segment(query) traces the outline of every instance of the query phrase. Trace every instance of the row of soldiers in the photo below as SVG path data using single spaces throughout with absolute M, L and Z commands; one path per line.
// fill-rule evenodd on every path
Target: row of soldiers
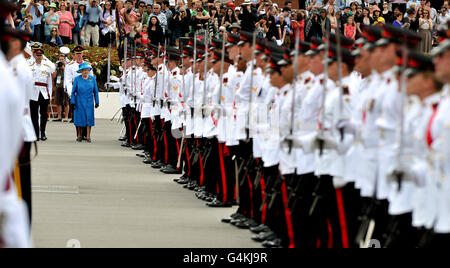
M 239 206 L 237 212 L 222 221 L 254 232 L 253 240 L 262 242 L 265 247 L 313 248 L 318 247 L 368 247 L 375 244 L 384 247 L 436 247 L 450 241 L 450 123 L 448 115 L 450 102 L 449 88 L 450 32 L 447 28 L 441 30 L 442 43 L 428 56 L 413 50 L 421 40 L 416 33 L 388 25 L 364 28 L 364 37 L 355 42 L 337 34 L 328 33 L 324 39 L 307 43 L 296 39 L 295 50 L 288 50 L 250 33 L 243 32 L 239 35 L 228 34 L 224 40 L 208 40 L 203 36 L 193 36 L 180 45 L 180 49 L 158 45 L 142 51 L 126 45 L 124 72 L 119 81 L 106 85 L 119 88 L 125 134 L 122 145 L 137 150 L 144 149 L 143 162 L 167 174 L 184 174 L 176 182 L 191 190 L 210 207 Z

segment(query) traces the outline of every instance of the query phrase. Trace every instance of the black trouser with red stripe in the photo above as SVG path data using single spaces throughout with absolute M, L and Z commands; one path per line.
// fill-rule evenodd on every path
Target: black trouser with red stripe
M 163 121 L 158 114 L 156 117 L 155 115 L 155 119 L 153 122 L 153 133 L 156 139 L 157 152 L 156 155 L 156 161 L 161 161 L 161 163 L 164 163 L 165 159 L 165 152 L 164 139 L 164 135 L 162 125 L 163 127 Z
M 145 137 L 145 133 L 144 122 L 141 123 L 141 113 L 137 111 L 135 113 L 136 123 L 137 131 L 138 133 L 136 137 L 136 142 L 140 144 L 145 145 L 145 141 L 146 141 L 144 137 Z M 140 128 L 139 125 L 139 124 L 141 124 Z
M 36 101 L 30 100 L 30 111 L 31 117 L 35 131 L 36 136 L 37 138 L 41 137 L 46 136 L 45 133 L 48 117 L 47 111 L 49 103 L 49 100 L 44 98 L 40 92 L 39 96 L 38 101 Z M 40 125 L 39 122 L 39 113 L 40 115 Z
M 138 134 L 137 136 L 136 133 L 140 119 L 140 113 L 138 112 L 133 108 L 132 107 L 130 118 L 130 122 L 129 120 L 130 127 L 131 139 L 130 139 L 132 144 L 136 144 L 140 142 L 140 138 Z M 136 135 L 136 139 L 135 137 Z
M 20 183 L 21 187 L 22 197 L 27 206 L 30 226 L 32 222 L 32 197 L 31 174 L 31 164 L 30 153 L 32 142 L 25 142 L 22 148 L 21 152 L 19 156 L 20 174 Z
M 276 228 L 277 220 L 274 216 L 275 215 L 274 210 L 269 210 L 269 205 L 271 200 L 271 196 L 274 191 L 275 184 L 278 178 L 279 174 L 278 165 L 276 165 L 271 167 L 263 168 L 263 176 L 260 182 L 261 186 L 261 190 L 264 188 L 262 195 L 262 202 L 259 208 L 261 212 L 261 223 L 267 225 L 272 230 Z
M 192 155 L 195 143 L 195 139 L 191 137 L 186 137 L 184 143 L 185 141 L 182 157 L 182 162 L 184 166 L 184 172 L 183 176 L 184 178 L 193 179 L 191 178 L 192 168 Z
M 336 234 L 331 226 L 335 225 L 336 215 L 332 213 L 333 209 L 333 205 L 335 205 L 335 192 L 333 184 L 333 177 L 326 175 L 324 175 L 319 178 L 314 187 L 315 188 L 312 197 L 313 201 L 311 204 L 315 204 L 313 209 L 313 205 L 309 208 L 311 220 L 311 224 L 314 228 L 311 230 L 312 234 L 313 243 L 315 243 L 315 247 L 326 248 L 333 248 L 336 242 L 333 238 L 337 235 Z
M 152 133 L 152 125 L 151 118 L 142 118 L 142 124 L 141 128 L 143 132 L 143 142 L 144 140 L 145 147 L 144 151 L 150 154 L 150 156 L 153 156 L 154 154 L 153 136 Z
M 220 166 L 219 159 L 219 151 L 217 138 L 210 139 L 205 139 L 205 147 L 209 152 L 202 158 L 204 167 L 204 183 L 206 192 L 212 194 L 217 195 L 219 191 L 219 179 L 221 176 Z
M 287 185 L 291 184 L 293 179 L 295 179 L 293 175 L 280 175 L 274 178 L 271 196 L 268 207 L 268 213 L 266 223 L 277 236 L 281 239 L 283 247 L 287 247 L 291 248 L 295 247 L 294 232 L 291 213 L 290 209 L 288 206 L 288 200 L 289 194 Z
M 315 230 L 314 222 L 309 214 L 311 206 L 313 202 L 313 193 L 319 179 L 312 173 L 308 173 L 310 174 L 296 175 L 290 187 L 291 193 L 288 201 L 291 212 L 294 229 L 294 233 L 296 245 L 296 248 L 312 248 L 316 247 L 316 240 L 314 234 L 311 230 Z
M 262 209 L 261 209 L 265 194 L 264 195 L 265 188 L 264 173 L 263 162 L 259 158 L 255 160 L 254 168 L 251 173 L 252 185 L 252 189 L 253 211 L 253 219 L 258 223 L 262 223 Z
M 205 179 L 204 168 L 204 164 L 203 152 L 198 153 L 198 152 L 203 150 L 204 144 L 206 142 L 203 138 L 197 139 L 198 138 L 196 138 L 189 139 L 190 146 L 191 148 L 190 155 L 191 163 L 191 167 L 189 179 L 194 182 L 201 186 L 204 186 Z
M 171 121 L 165 121 L 164 126 L 164 136 L 165 150 L 167 150 L 166 155 L 165 154 L 166 159 L 165 163 L 172 166 L 172 167 L 176 168 L 178 157 L 179 145 L 179 141 L 173 137 L 172 132 L 172 126 Z
M 311 222 L 314 232 L 313 241 L 305 243 L 308 245 L 315 240 L 316 247 L 329 248 L 343 248 L 356 247 L 355 240 L 359 227 L 357 216 L 360 209 L 361 200 L 359 196 L 359 192 L 355 190 L 353 183 L 349 183 L 344 187 L 335 190 L 333 183 L 333 177 L 325 175 L 321 176 L 315 187 L 313 197 L 313 203 L 316 195 L 320 196 L 311 218 Z
M 125 131 L 126 141 L 131 144 L 132 143 L 130 119 L 131 108 L 130 105 L 128 105 L 122 108 L 122 110 L 123 122 L 125 126 Z
M 218 143 L 218 150 L 220 173 L 220 178 L 218 182 L 219 189 L 218 198 L 221 202 L 226 203 L 233 202 L 235 197 L 235 171 L 234 173 L 235 168 L 230 151 L 226 145 L 222 143 Z
M 253 185 L 252 181 L 251 176 L 254 172 L 255 163 L 254 159 L 252 155 L 252 142 L 251 140 L 248 142 L 240 141 L 240 145 L 236 148 L 235 152 L 238 158 L 238 164 L 239 168 L 243 163 L 243 165 L 238 176 L 238 183 L 237 187 L 239 188 L 239 205 L 238 212 L 244 215 L 249 218 L 253 218 L 253 208 L 254 210 L 253 201 Z

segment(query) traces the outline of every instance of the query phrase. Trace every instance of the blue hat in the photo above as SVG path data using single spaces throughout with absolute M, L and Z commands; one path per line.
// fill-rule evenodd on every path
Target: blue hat
M 83 69 L 87 69 L 92 70 L 92 67 L 86 62 L 84 62 L 80 64 L 79 67 L 79 71 L 78 69 L 77 73 L 81 73 Z

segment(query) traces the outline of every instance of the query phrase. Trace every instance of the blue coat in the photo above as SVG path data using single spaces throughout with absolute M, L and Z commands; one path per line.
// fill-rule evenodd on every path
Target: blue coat
M 95 98 L 95 103 L 99 105 L 99 100 L 97 83 L 95 77 L 89 75 L 88 79 L 83 79 L 82 75 L 78 75 L 74 80 L 71 98 L 71 104 L 75 104 L 74 115 L 74 125 L 78 127 L 95 126 L 94 111 L 94 102 L 93 98 Z

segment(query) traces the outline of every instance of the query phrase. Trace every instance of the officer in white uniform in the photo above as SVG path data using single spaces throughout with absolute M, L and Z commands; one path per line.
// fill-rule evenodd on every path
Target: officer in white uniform
M 27 43 L 31 37 L 29 34 L 21 31 L 10 29 L 4 36 L 10 38 L 7 47 L 9 48 L 7 53 L 9 62 L 9 67 L 10 71 L 15 77 L 23 95 L 23 105 L 25 108 L 23 114 L 23 135 L 24 143 L 21 154 L 19 158 L 20 168 L 20 178 L 14 178 L 19 181 L 21 190 L 20 192 L 21 196 L 26 203 L 28 208 L 29 221 L 31 222 L 31 179 L 30 150 L 33 142 L 37 140 L 30 114 L 30 96 L 34 86 L 33 81 L 33 74 L 22 52 Z
M 54 70 L 51 65 L 47 64 L 42 60 L 44 52 L 41 48 L 34 51 L 35 61 L 30 65 L 33 75 L 34 86 L 30 98 L 30 104 L 31 116 L 33 123 L 36 135 L 39 140 L 39 133 L 40 135 L 40 140 L 44 141 L 47 140 L 46 133 L 46 126 L 48 118 L 47 111 L 48 106 L 51 99 L 52 93 L 52 74 Z M 39 122 L 39 113 L 40 115 L 40 125 Z
M 26 206 L 18 197 L 10 177 L 11 172 L 16 164 L 19 153 L 23 143 L 23 116 L 25 108 L 25 94 L 22 88 L 17 87 L 17 81 L 9 70 L 7 60 L 2 52 L 0 52 L 0 74 L 2 82 L 0 86 L 0 123 L 2 127 L 0 130 L 0 227 L 0 247 L 10 248 L 19 247 L 31 247 L 30 228 L 27 216 Z M 8 14 L 16 8 L 5 1 L 0 1 L 0 35 L 2 38 L 2 50 L 6 50 L 6 43 L 10 40 L 4 40 L 4 22 Z

